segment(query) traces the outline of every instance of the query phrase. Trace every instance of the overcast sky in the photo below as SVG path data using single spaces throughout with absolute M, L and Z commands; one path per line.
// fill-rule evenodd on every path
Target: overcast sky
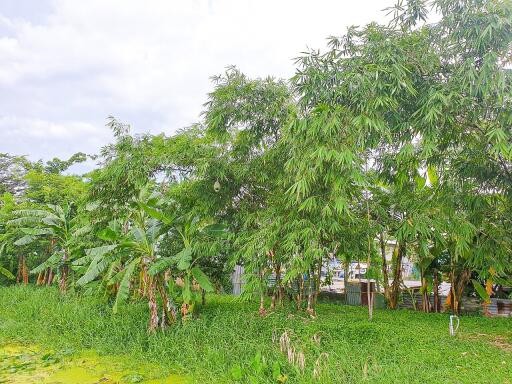
M 294 72 L 293 58 L 308 48 L 324 48 L 328 35 L 342 35 L 350 25 L 362 25 L 374 20 L 384 22 L 386 18 L 382 9 L 394 4 L 395 0 L 155 0 L 0 0 L 0 152 L 25 155 L 32 159 L 66 158 L 78 151 L 94 154 L 112 138 L 105 125 L 106 117 L 110 115 L 132 125 L 133 132 L 172 133 L 197 121 L 211 86 L 210 77 L 222 73 L 227 65 L 235 65 L 250 77 L 291 77 Z

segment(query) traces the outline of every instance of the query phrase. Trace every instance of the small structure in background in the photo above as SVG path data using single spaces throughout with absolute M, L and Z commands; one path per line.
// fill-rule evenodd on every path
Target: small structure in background
M 507 317 L 512 317 L 512 300 L 508 299 L 495 298 L 491 298 L 490 303 L 487 307 L 488 315 L 492 316 Z
M 243 276 L 244 270 L 243 266 L 239 265 L 236 265 L 233 272 L 231 276 L 232 285 L 233 289 L 232 294 L 237 296 L 241 295 L 243 286 Z
M 364 306 L 368 306 L 368 288 L 370 291 L 370 300 L 373 300 L 374 308 L 378 308 L 380 309 L 385 308 L 385 303 L 384 296 L 376 291 L 376 281 L 372 279 L 368 280 L 362 279 L 358 281 L 349 281 L 345 292 L 346 304 L 359 306 L 360 305 Z

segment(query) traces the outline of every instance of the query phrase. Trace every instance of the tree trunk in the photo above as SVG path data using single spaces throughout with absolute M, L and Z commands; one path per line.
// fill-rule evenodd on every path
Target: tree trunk
M 277 272 L 278 266 L 275 260 L 275 255 L 274 250 L 269 250 L 267 253 L 268 258 L 269 256 L 270 262 L 271 270 L 274 274 L 274 283 L 271 289 L 272 293 L 271 296 L 271 300 L 270 309 L 271 311 L 275 309 L 277 295 L 278 283 L 279 285 L 278 278 L 278 274 Z
M 141 297 L 147 297 L 150 283 L 150 277 L 148 273 L 147 272 L 146 262 L 143 262 L 140 274 L 139 281 L 139 293 Z
M 314 291 L 313 302 L 313 306 L 316 306 L 317 301 L 320 290 L 321 284 L 321 275 L 322 265 L 323 261 L 321 256 L 318 264 L 316 274 L 312 275 L 314 276 L 314 284 L 315 282 Z
M 396 249 L 396 255 L 394 255 L 393 276 L 393 281 L 391 285 L 391 289 L 390 296 L 389 305 L 391 309 L 396 309 L 398 306 L 399 297 L 400 293 L 400 285 L 402 277 L 402 261 L 404 256 L 406 256 L 406 243 L 401 241 Z
M 276 280 L 277 296 L 277 300 L 280 306 L 282 307 L 284 303 L 283 304 L 284 296 L 284 289 L 283 284 L 281 278 L 281 265 L 277 263 L 276 268 Z
M 148 296 L 148 302 L 150 313 L 150 319 L 148 328 L 149 332 L 155 332 L 158 327 L 159 320 L 158 319 L 158 308 L 155 295 L 155 279 L 150 277 L 150 283 L 147 290 Z
M 48 279 L 46 283 L 47 286 L 49 286 L 53 283 L 54 275 L 53 270 L 50 268 L 48 268 L 49 272 L 48 273 Z
M 65 265 L 61 267 L 61 275 L 59 283 L 59 290 L 62 292 L 60 293 L 65 293 L 67 289 L 67 283 L 68 267 L 69 266 Z
M 59 288 L 61 292 L 61 293 L 65 293 L 67 289 L 67 279 L 69 271 L 69 268 L 67 264 L 68 258 L 68 254 L 67 250 L 64 250 L 64 254 L 62 258 L 62 262 L 63 264 L 61 268 L 61 275 L 59 283 Z
M 259 315 L 261 316 L 265 316 L 266 314 L 265 306 L 264 299 L 265 301 L 265 296 L 267 293 L 268 285 L 267 280 L 264 275 L 264 271 L 262 269 L 259 271 L 260 285 L 260 298 Z
M 43 273 L 40 280 L 38 281 L 38 285 L 41 285 L 46 284 L 48 272 L 48 268 L 46 268 Z
M 386 255 L 386 246 L 383 232 L 381 232 L 379 238 L 380 247 L 382 260 L 382 271 L 384 291 L 384 296 L 386 300 L 386 301 L 389 305 L 390 294 L 389 277 Z
M 422 310 L 427 313 L 430 312 L 430 304 L 428 292 L 428 284 L 423 268 L 420 268 L 421 280 L 422 301 Z
M 162 299 L 163 311 L 166 317 L 166 321 L 170 326 L 170 324 L 175 322 L 176 320 L 176 309 L 174 305 L 169 298 L 166 291 L 165 290 L 165 286 L 162 284 L 158 284 L 158 288 L 161 299 Z M 165 324 L 164 319 L 162 319 L 162 328 Z
M 264 304 L 264 298 L 265 296 L 263 288 L 260 293 L 260 298 L 259 315 L 261 316 L 265 316 L 266 312 Z
M 439 288 L 438 273 L 437 269 L 434 269 L 433 280 L 433 285 L 434 305 L 434 311 L 439 313 L 440 309 Z
M 314 300 L 316 283 L 314 277 L 314 270 L 309 273 L 309 288 L 307 306 L 306 312 L 312 316 L 314 316 L 315 312 L 314 311 Z
M 22 283 L 25 285 L 29 284 L 28 283 L 28 269 L 26 263 L 26 258 L 23 254 L 18 257 L 18 269 L 16 281 L 18 283 Z
M 489 279 L 486 280 L 486 285 L 485 283 L 486 288 L 486 292 L 489 297 L 493 294 L 493 280 L 489 278 Z M 490 313 L 488 307 L 490 303 L 490 300 L 484 300 L 482 306 L 483 304 L 483 312 L 484 316 L 490 316 Z
M 373 315 L 373 299 L 372 284 L 370 280 L 369 272 L 371 264 L 371 239 L 369 233 L 368 235 L 368 245 L 367 264 L 366 273 L 367 287 L 367 291 L 368 313 L 368 317 L 369 321 L 372 321 Z M 368 210 L 368 222 L 370 219 L 370 215 Z M 368 203 L 367 206 L 368 208 Z
M 297 287 L 297 291 L 296 300 L 297 310 L 299 310 L 300 311 L 302 307 L 303 293 L 304 285 L 303 277 L 302 275 L 298 277 L 296 281 Z
M 347 255 L 347 259 L 344 262 L 344 287 L 345 303 L 348 304 L 348 296 L 347 292 L 349 281 L 350 263 Z
M 203 306 L 206 305 L 206 292 L 205 290 L 201 288 L 201 303 Z
M 471 275 L 471 271 L 467 269 L 463 269 L 460 274 L 457 274 L 455 267 L 452 267 L 451 278 L 451 287 L 450 292 L 451 300 L 450 302 L 452 313 L 456 315 L 460 315 L 461 305 L 461 298 L 467 283 L 469 280 Z
M 273 311 L 275 308 L 278 291 L 278 286 L 279 282 L 278 279 L 277 264 L 274 269 L 274 275 L 275 273 L 274 280 L 274 284 L 272 288 L 271 302 L 270 306 L 270 310 Z M 274 253 L 275 252 L 271 251 L 268 253 L 272 256 L 272 260 L 274 260 Z

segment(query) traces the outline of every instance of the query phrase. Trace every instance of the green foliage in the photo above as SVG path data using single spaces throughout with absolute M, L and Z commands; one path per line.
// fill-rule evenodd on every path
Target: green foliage
M 5 268 L 1 266 L 0 267 L 0 274 L 4 276 L 5 277 L 10 280 L 14 280 L 15 278 L 15 277 L 10 271 Z
M 83 153 L 79 152 L 74 154 L 67 160 L 62 160 L 58 158 L 54 158 L 46 163 L 44 169 L 47 174 L 60 174 L 65 171 L 74 164 L 81 163 L 87 160 L 87 155 Z
M 123 274 L 123 276 L 119 286 L 115 302 L 113 308 L 113 312 L 117 314 L 119 304 L 127 300 L 129 295 L 130 289 L 130 282 L 134 271 L 137 265 L 141 261 L 138 259 L 133 259 L 127 267 Z
M 98 168 L 84 177 L 61 175 L 68 167 L 88 157 L 80 152 L 65 160 L 31 163 L 22 157 L 0 154 L 0 192 L 9 191 L 1 199 L 0 214 L 1 275 L 21 277 L 27 262 L 34 274 L 55 273 L 85 295 L 100 293 L 114 304 L 114 312 L 122 312 L 121 303 L 145 299 L 151 308 L 150 329 L 156 330 L 158 321 L 176 319 L 175 301 L 180 302 L 184 319 L 194 310 L 198 295 L 229 288 L 229 276 L 236 263 L 244 266 L 244 299 L 260 295 L 260 314 L 265 315 L 265 296 L 272 295 L 272 310 L 288 296 L 313 316 L 316 297 L 332 258 L 337 257 L 347 268 L 352 261 L 367 261 L 367 276 L 383 284 L 387 301 L 395 308 L 403 283 L 401 262 L 406 258 L 415 262 L 424 294 L 437 290 L 434 281 L 450 281 L 453 312 L 458 312 L 461 296 L 473 280 L 473 289 L 487 302 L 491 284 L 508 285 L 512 275 L 512 178 L 511 87 L 512 4 L 506 0 L 403 0 L 389 10 L 389 23 L 350 27 L 344 35 L 330 37 L 326 51 L 307 51 L 296 59 L 296 73 L 291 79 L 249 78 L 233 66 L 215 78 L 200 121 L 172 136 L 132 135 L 129 126 L 109 116 L 107 124 L 116 140 L 100 150 Z M 244 365 L 230 367 L 239 380 L 252 380 Z M 385 255 L 387 240 L 396 243 L 389 266 Z M 283 376 L 276 367 L 274 378 Z M 486 281 L 487 291 L 479 282 Z
M 87 185 L 80 176 L 70 176 L 53 173 L 40 172 L 39 170 L 31 170 L 26 174 L 25 179 L 27 183 L 26 197 L 32 201 L 39 204 L 51 204 L 64 205 L 70 201 L 79 202 L 83 200 L 87 193 Z
M 191 273 L 194 278 L 197 282 L 201 288 L 207 292 L 213 292 L 214 288 L 212 284 L 206 275 L 202 270 L 197 267 L 193 267 L 191 270 Z

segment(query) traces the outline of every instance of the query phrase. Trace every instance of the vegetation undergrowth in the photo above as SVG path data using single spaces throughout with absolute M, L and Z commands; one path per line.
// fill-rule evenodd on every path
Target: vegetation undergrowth
M 375 310 L 375 321 L 368 322 L 366 308 L 324 304 L 319 304 L 316 318 L 307 317 L 302 313 L 276 310 L 262 318 L 257 315 L 255 302 L 240 302 L 229 296 L 213 296 L 208 298 L 208 305 L 198 309 L 196 319 L 151 335 L 141 325 L 148 321 L 147 303 L 137 303 L 124 307 L 114 316 L 109 306 L 96 297 L 84 297 L 71 293 L 61 296 L 56 288 L 36 288 L 30 287 L 0 288 L 0 343 L 34 343 L 44 347 L 58 349 L 72 348 L 76 350 L 94 349 L 101 354 L 121 355 L 157 364 L 164 374 L 179 373 L 192 377 L 192 381 L 206 383 L 241 382 L 274 383 L 278 382 L 299 383 L 358 383 L 362 382 L 383 383 L 435 383 L 439 382 L 476 383 L 508 383 L 512 375 L 512 321 L 508 319 L 489 319 L 482 317 L 462 317 L 460 330 L 455 338 L 448 335 L 448 314 L 426 314 L 409 311 Z M 296 356 L 294 365 L 288 362 L 290 352 Z M 280 351 L 283 343 L 288 344 L 288 350 Z M 304 369 L 296 362 L 301 359 L 304 363 Z

